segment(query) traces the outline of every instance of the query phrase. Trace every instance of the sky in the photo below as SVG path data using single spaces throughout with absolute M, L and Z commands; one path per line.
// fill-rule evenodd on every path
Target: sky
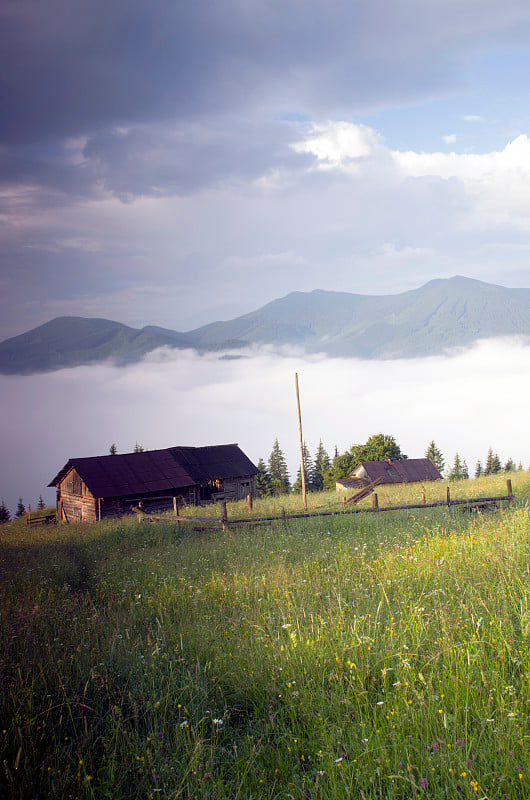
M 0 8 L 0 290 L 1 294 L 0 339 L 11 337 L 59 315 L 105 317 L 136 326 L 155 324 L 182 330 L 242 314 L 295 290 L 327 289 L 374 294 L 399 293 L 439 278 L 460 274 L 507 286 L 530 287 L 530 108 L 527 76 L 530 72 L 530 7 L 525 0 L 309 0 L 203 0 L 113 0 L 4 0 Z
M 368 294 L 393 294 L 419 287 L 431 279 L 461 275 L 511 287 L 530 287 L 530 4 L 525 0 L 225 0 L 47 0 L 4 0 L 0 6 L 0 341 L 61 315 L 108 318 L 137 327 L 153 324 L 183 331 L 246 313 L 290 292 L 323 289 Z M 290 437 L 293 370 L 306 378 L 305 403 L 319 409 L 308 431 L 309 445 L 345 448 L 379 431 L 395 435 L 407 455 L 419 457 L 432 437 L 451 458 L 458 448 L 471 464 L 491 443 L 504 458 L 528 461 L 525 437 L 526 413 L 503 388 L 529 396 L 521 371 L 528 353 L 520 344 L 491 342 L 452 359 L 365 364 L 264 354 L 230 364 L 187 354 L 159 354 L 123 371 L 109 365 L 25 378 L 0 378 L 0 451 L 11 455 L 0 464 L 0 497 L 36 496 L 69 457 L 104 453 L 114 439 L 123 453 L 138 440 L 148 447 L 239 441 L 252 458 L 265 457 L 282 432 L 292 471 L 298 442 Z M 431 415 L 416 427 L 413 397 L 421 397 Z M 33 448 L 37 441 L 43 452 L 28 465 L 12 451 Z M 484 433 L 501 414 L 503 441 Z M 370 381 L 381 390 L 383 399 L 374 396 Z M 179 371 L 190 385 L 179 385 Z

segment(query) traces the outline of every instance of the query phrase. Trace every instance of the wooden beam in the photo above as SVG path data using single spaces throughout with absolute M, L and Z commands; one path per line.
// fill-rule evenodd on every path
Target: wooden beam
M 303 445 L 302 426 L 300 404 L 298 380 L 298 374 L 295 372 L 295 377 L 296 395 L 298 415 L 299 429 L 300 450 L 301 472 L 302 498 L 304 510 L 307 510 L 306 486 L 305 481 L 305 468 L 303 454 Z

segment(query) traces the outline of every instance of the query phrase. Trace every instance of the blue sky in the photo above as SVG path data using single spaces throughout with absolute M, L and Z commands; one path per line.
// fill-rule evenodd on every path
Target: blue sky
M 0 338 L 7 338 L 60 315 L 102 316 L 137 326 L 152 323 L 183 330 L 248 311 L 291 291 L 320 288 L 365 293 L 395 293 L 417 287 L 430 279 L 460 274 L 510 286 L 530 286 L 530 109 L 527 80 L 530 69 L 530 6 L 522 0 L 386 0 L 357 2 L 310 0 L 226 0 L 221 2 L 117 0 L 110 5 L 102 0 L 6 0 L 0 10 L 0 95 L 3 123 L 0 127 L 0 288 L 2 299 Z

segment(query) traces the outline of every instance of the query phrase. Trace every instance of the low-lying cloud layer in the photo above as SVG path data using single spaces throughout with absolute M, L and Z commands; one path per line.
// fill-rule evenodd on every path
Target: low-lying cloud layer
M 4 412 L 0 421 L 0 495 L 14 512 L 18 496 L 35 505 L 40 492 L 52 503 L 55 492 L 44 488 L 69 458 L 106 454 L 111 443 L 116 443 L 120 453 L 132 451 L 137 441 L 148 449 L 180 445 L 201 445 L 237 442 L 255 463 L 261 457 L 267 458 L 277 436 L 294 479 L 298 465 L 298 432 L 293 374 L 299 375 L 304 437 L 313 454 L 321 438 L 331 456 L 336 444 L 340 452 L 378 432 L 394 435 L 408 457 L 422 457 L 430 440 L 434 439 L 450 465 L 457 450 L 473 472 L 477 459 L 484 461 L 490 445 L 504 462 L 510 457 L 528 468 L 530 461 L 530 438 L 527 434 L 527 399 L 530 392 L 530 348 L 515 340 L 490 340 L 451 357 L 386 362 L 309 358 L 294 354 L 281 356 L 266 350 L 235 361 L 171 350 L 155 351 L 141 363 L 123 369 L 110 365 L 77 368 L 33 377 L 3 377 L 1 381 Z

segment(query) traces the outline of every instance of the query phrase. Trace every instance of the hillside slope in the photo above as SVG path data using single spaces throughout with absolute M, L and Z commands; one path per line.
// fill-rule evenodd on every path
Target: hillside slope
M 256 345 L 295 345 L 309 352 L 322 352 L 335 357 L 354 357 L 368 359 L 389 359 L 419 357 L 443 353 L 455 347 L 465 347 L 482 338 L 515 335 L 530 336 L 530 289 L 511 289 L 461 277 L 431 281 L 421 288 L 396 295 L 371 296 L 327 291 L 295 292 L 233 320 L 213 323 L 185 333 L 152 326 L 136 329 L 109 320 L 72 317 L 57 318 L 26 333 L 0 343 L 0 374 L 27 374 L 98 362 L 111 358 L 120 364 L 136 361 L 157 347 L 195 348 L 199 351 L 232 351 Z

